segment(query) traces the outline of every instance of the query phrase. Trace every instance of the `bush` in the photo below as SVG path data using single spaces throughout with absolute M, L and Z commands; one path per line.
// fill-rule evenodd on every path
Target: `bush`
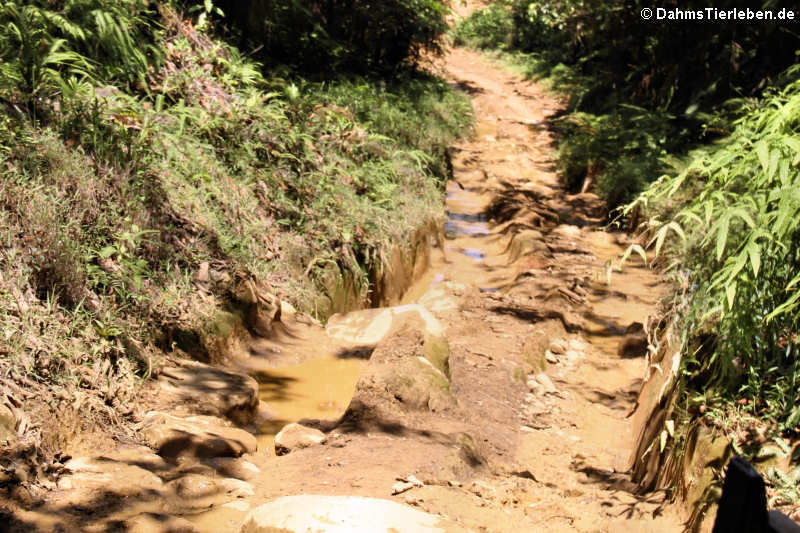
M 468 17 L 457 24 L 452 32 L 455 45 L 464 45 L 481 49 L 493 48 L 502 50 L 511 47 L 514 29 L 514 23 L 511 12 L 505 4 L 498 3 L 481 10 L 475 11 Z
M 715 390 L 728 400 L 748 398 L 747 410 L 780 423 L 783 429 L 794 429 L 800 421 L 798 389 L 800 376 L 800 228 L 796 222 L 800 212 L 800 174 L 795 170 L 800 156 L 800 82 L 795 81 L 779 92 L 771 94 L 763 101 L 746 104 L 746 115 L 737 121 L 734 133 L 721 144 L 697 151 L 682 172 L 663 177 L 626 210 L 643 209 L 649 217 L 647 227 L 658 250 L 664 242 L 671 243 L 672 266 L 688 289 L 684 309 L 675 309 L 685 335 L 684 366 L 688 389 L 701 395 Z
M 236 1 L 227 0 L 219 3 L 245 39 L 261 50 L 260 57 L 269 65 L 287 65 L 305 72 L 329 75 L 333 72 L 382 73 L 393 71 L 404 64 L 418 61 L 424 52 L 440 53 L 439 38 L 447 29 L 445 18 L 447 9 L 443 0 L 329 0 L 325 1 L 283 0 L 260 0 Z

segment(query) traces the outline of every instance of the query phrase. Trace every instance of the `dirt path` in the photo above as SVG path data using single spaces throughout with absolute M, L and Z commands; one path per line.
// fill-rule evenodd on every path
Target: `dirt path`
M 446 77 L 472 97 L 478 120 L 474 138 L 454 148 L 455 179 L 448 184 L 445 248 L 435 250 L 430 270 L 405 296 L 409 307 L 353 313 L 333 319 L 327 329 L 294 321 L 281 338 L 250 347 L 248 370 L 259 381 L 262 395 L 277 412 L 260 427 L 265 434 L 260 450 L 223 462 L 170 461 L 141 448 L 109 457 L 81 483 L 62 484 L 46 504 L 15 518 L 20 531 L 238 531 L 248 511 L 277 497 L 302 494 L 351 495 L 391 499 L 448 520 L 448 531 L 527 532 L 680 532 L 677 512 L 664 503 L 662 494 L 637 495 L 626 474 L 635 435 L 629 417 L 646 368 L 644 357 L 620 357 L 616 352 L 623 341 L 631 352 L 641 351 L 639 333 L 625 334 L 631 324 L 644 321 L 656 304 L 661 287 L 653 272 L 632 266 L 606 282 L 606 263 L 624 250 L 626 236 L 601 230 L 602 204 L 591 194 L 568 196 L 559 188 L 546 118 L 561 104 L 538 85 L 504 72 L 474 52 L 454 49 L 446 61 Z M 302 423 L 325 431 L 327 442 L 275 457 L 268 436 L 286 422 L 311 417 Z M 438 338 L 446 339 L 447 365 L 430 353 Z M 324 379 L 334 382 L 346 374 L 351 385 L 327 387 Z M 382 341 L 364 341 L 385 323 Z M 414 481 L 399 491 L 398 478 Z M 350 402 L 343 419 L 335 418 Z M 275 368 L 290 361 L 297 367 Z M 318 367 L 312 361 L 325 353 Z

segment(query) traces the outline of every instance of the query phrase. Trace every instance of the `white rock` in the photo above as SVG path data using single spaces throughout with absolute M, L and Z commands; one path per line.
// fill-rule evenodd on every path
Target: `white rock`
M 438 517 L 392 501 L 370 498 L 350 496 L 297 495 L 280 498 L 251 510 L 240 529 L 240 533 L 273 533 L 279 531 L 283 533 L 381 533 L 385 532 L 402 533 L 464 533 L 464 529 L 455 524 L 447 522 Z
M 307 427 L 297 423 L 291 423 L 284 427 L 275 437 L 274 441 L 276 455 L 284 455 L 296 450 L 309 447 L 315 445 L 326 443 L 326 435 L 317 429 Z
M 536 375 L 534 379 L 541 385 L 544 390 L 545 394 L 554 394 L 558 392 L 556 388 L 548 376 L 544 372 Z

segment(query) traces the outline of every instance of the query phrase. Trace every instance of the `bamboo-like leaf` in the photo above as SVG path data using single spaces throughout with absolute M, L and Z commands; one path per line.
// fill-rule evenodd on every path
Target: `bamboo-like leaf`
M 642 259 L 646 266 L 647 263 L 647 257 L 646 252 L 642 246 L 638 244 L 632 244 L 625 250 L 619 264 L 624 264 L 634 251 L 642 258 Z
M 715 251 L 717 261 L 721 260 L 724 250 L 726 246 L 729 229 L 731 215 L 727 213 L 718 221 L 719 228 L 717 232 L 716 246 Z
M 682 241 L 686 241 L 686 236 L 681 226 L 675 221 L 673 221 L 660 228 L 655 237 L 655 247 L 654 251 L 656 256 L 658 256 L 662 248 L 668 232 L 670 229 L 676 233 L 680 237 Z M 651 245 L 653 241 L 651 240 Z
M 731 281 L 726 287 L 725 290 L 728 306 L 729 309 L 733 309 L 734 305 L 735 296 L 737 291 L 737 286 L 735 281 Z
M 753 241 L 748 244 L 747 250 L 750 260 L 753 271 L 754 277 L 758 278 L 758 274 L 761 263 L 761 249 L 757 242 Z
M 797 165 L 800 161 L 800 139 L 793 137 L 786 137 L 783 141 L 794 153 L 794 157 L 792 161 L 792 165 Z
M 776 317 L 787 312 L 789 312 L 797 307 L 800 300 L 800 291 L 795 291 L 795 293 L 787 300 L 783 303 L 777 307 L 765 317 L 765 321 L 768 323 L 772 321 Z
M 745 209 L 741 208 L 736 208 L 730 211 L 730 216 L 736 216 L 743 220 L 750 228 L 755 228 L 755 223 L 753 219 L 749 213 Z
M 798 274 L 787 284 L 786 289 L 789 290 L 796 285 L 796 284 L 800 282 L 800 274 Z

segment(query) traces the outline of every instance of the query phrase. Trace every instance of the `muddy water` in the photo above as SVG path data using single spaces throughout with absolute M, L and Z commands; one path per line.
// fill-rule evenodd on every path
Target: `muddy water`
M 341 358 L 334 354 L 329 354 L 297 365 L 272 369 L 267 376 L 259 375 L 259 397 L 275 412 L 275 418 L 262 426 L 257 437 L 259 444 L 259 451 L 274 453 L 274 436 L 286 424 L 307 419 L 333 420 L 339 418 L 345 411 L 354 392 L 357 381 L 365 364 L 365 360 L 354 358 Z

